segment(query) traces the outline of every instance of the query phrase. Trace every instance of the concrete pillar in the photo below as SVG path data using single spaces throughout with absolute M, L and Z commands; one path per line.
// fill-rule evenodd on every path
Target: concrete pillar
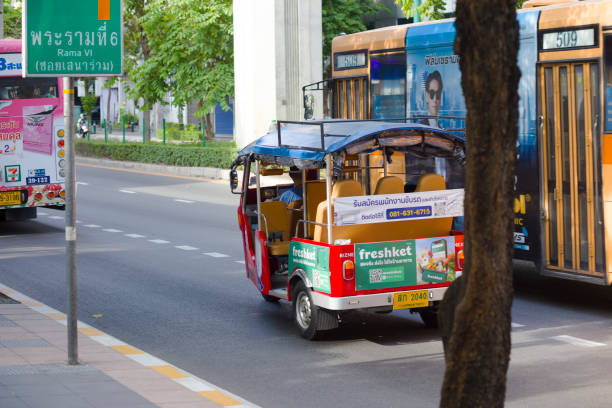
M 303 120 L 302 94 L 301 90 L 302 86 L 322 80 L 322 45 L 321 0 L 234 0 L 234 49 L 235 83 L 235 138 L 238 146 L 244 146 L 267 132 L 273 120 Z M 321 96 L 315 112 L 315 117 L 322 118 Z

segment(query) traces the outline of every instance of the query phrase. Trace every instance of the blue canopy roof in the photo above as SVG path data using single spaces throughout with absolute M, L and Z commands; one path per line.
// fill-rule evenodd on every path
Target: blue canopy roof
M 388 142 L 384 145 L 402 148 L 401 136 L 412 137 L 417 136 L 425 140 L 426 135 L 429 141 L 443 139 L 463 147 L 466 140 L 455 133 L 415 123 L 400 123 L 376 121 L 330 121 L 289 122 L 285 125 L 279 121 L 280 131 L 272 131 L 258 139 L 238 152 L 239 158 L 252 154 L 260 157 L 271 156 L 279 158 L 316 161 L 322 161 L 327 153 L 338 153 L 369 140 L 376 141 L 382 139 L 396 138 L 396 142 Z

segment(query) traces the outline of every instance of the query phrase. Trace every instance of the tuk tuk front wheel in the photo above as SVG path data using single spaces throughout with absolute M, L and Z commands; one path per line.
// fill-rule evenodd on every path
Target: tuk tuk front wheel
M 303 282 L 299 281 L 296 285 L 293 292 L 292 302 L 293 316 L 302 337 L 311 340 L 315 338 L 319 333 L 319 329 L 317 331 L 319 315 L 319 308 L 313 304 L 310 292 Z

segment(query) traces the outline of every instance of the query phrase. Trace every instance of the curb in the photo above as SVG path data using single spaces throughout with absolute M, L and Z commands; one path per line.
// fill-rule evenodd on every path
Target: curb
M 229 181 L 229 169 L 225 169 L 205 167 L 189 167 L 162 165 L 156 164 L 133 162 L 119 161 L 81 156 L 76 156 L 76 164 L 91 164 L 124 169 L 170 174 L 183 177 L 191 177 Z
M 113 350 L 136 362 L 165 376 L 170 380 L 201 396 L 206 399 L 223 407 L 244 408 L 261 408 L 232 393 L 202 379 L 165 361 L 134 347 L 83 322 L 77 320 L 77 329 L 79 333 L 86 336 L 105 347 Z M 7 286 L 0 283 L 0 291 L 5 295 L 27 307 L 67 327 L 67 318 L 65 314 L 31 298 Z

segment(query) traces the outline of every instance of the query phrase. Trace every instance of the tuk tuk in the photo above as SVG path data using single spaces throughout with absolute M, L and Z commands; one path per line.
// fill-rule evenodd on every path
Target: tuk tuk
M 322 331 L 337 328 L 342 312 L 357 309 L 385 312 L 406 308 L 419 313 L 426 326 L 437 326 L 437 306 L 451 282 L 461 274 L 463 263 L 463 168 L 465 161 L 465 140 L 461 134 L 414 123 L 398 123 L 387 121 L 355 121 L 333 120 L 299 122 L 279 121 L 276 130 L 258 139 L 239 152 L 230 171 L 231 191 L 241 196 L 237 212 L 244 250 L 246 274 L 268 302 L 287 301 L 292 302 L 292 315 L 303 338 L 313 339 Z M 293 186 L 286 176 L 288 171 L 294 181 Z

